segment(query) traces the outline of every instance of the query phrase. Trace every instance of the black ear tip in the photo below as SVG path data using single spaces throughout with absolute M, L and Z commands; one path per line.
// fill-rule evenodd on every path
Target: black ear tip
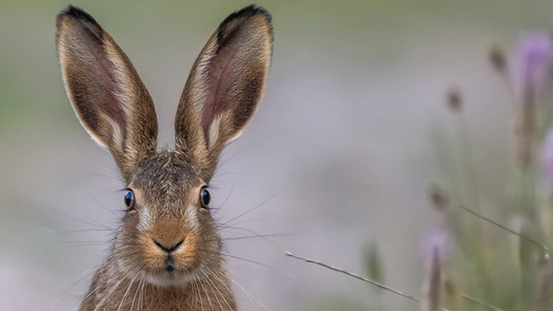
M 58 22 L 64 18 L 69 17 L 74 18 L 78 20 L 88 22 L 88 23 L 97 25 L 97 23 L 94 18 L 83 10 L 75 6 L 71 5 L 70 5 L 58 14 L 57 19 Z
M 239 18 L 249 18 L 259 14 L 264 16 L 267 21 L 267 22 L 270 26 L 272 20 L 272 16 L 271 15 L 267 10 L 260 6 L 254 5 L 256 4 L 252 4 L 250 5 L 245 7 L 231 14 L 224 20 L 222 24 L 224 24 L 234 19 Z
M 268 23 L 270 24 L 272 20 L 272 17 L 270 13 L 264 8 L 260 6 L 254 5 L 256 4 L 252 4 L 248 6 L 239 11 L 240 12 L 245 12 L 242 14 L 251 14 L 251 16 L 253 16 L 259 14 L 263 15 L 267 20 Z

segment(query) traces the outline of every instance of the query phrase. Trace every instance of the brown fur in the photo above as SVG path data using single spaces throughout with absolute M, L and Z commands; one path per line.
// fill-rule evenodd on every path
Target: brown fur
M 58 52 L 68 95 L 79 118 L 91 136 L 111 152 L 128 188 L 134 192 L 135 204 L 126 213 L 106 261 L 96 273 L 80 308 L 81 311 L 114 310 L 237 310 L 222 256 L 222 243 L 209 210 L 201 206 L 199 199 L 201 189 L 209 184 L 223 146 L 237 136 L 251 118 L 261 97 L 269 66 L 272 50 L 272 32 L 270 15 L 263 9 L 250 6 L 232 14 L 223 21 L 201 52 L 192 69 L 179 104 L 175 121 L 176 147 L 175 151 L 157 150 L 157 121 L 153 101 L 129 59 L 114 41 L 91 16 L 79 9 L 71 6 L 57 16 Z

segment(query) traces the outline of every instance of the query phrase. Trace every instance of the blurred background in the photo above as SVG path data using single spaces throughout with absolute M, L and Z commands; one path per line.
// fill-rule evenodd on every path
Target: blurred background
M 285 251 L 319 260 L 380 281 L 415 297 L 423 297 L 425 237 L 443 223 L 427 198 L 429 186 L 437 183 L 451 189 L 450 164 L 459 161 L 455 152 L 469 148 L 474 174 L 470 182 L 478 191 L 482 214 L 500 217 L 512 165 L 510 147 L 515 96 L 509 82 L 491 66 L 488 57 L 490 46 L 500 44 L 510 56 L 521 36 L 534 30 L 553 29 L 553 1 L 486 1 L 267 1 L 257 2 L 272 14 L 275 32 L 273 61 L 266 94 L 254 119 L 241 138 L 224 150 L 217 175 L 212 180 L 214 205 L 225 204 L 214 214 L 221 222 L 230 221 L 242 229 L 222 231 L 224 237 L 249 236 L 253 232 L 270 237 L 228 240 L 230 276 L 241 286 L 234 289 L 246 310 L 418 310 L 419 304 L 354 279 L 283 255 Z M 124 185 L 108 152 L 97 146 L 77 121 L 64 90 L 55 47 L 55 15 L 70 3 L 62 1 L 2 1 L 0 8 L 0 298 L 1 310 L 76 310 L 88 286 L 92 273 L 101 263 L 110 240 L 108 228 L 117 227 L 124 208 L 121 189 Z M 160 125 L 160 144 L 173 146 L 173 117 L 188 71 L 209 35 L 228 14 L 246 5 L 249 1 L 75 1 L 71 3 L 89 12 L 111 34 L 133 62 L 155 101 Z M 458 135 L 458 124 L 447 105 L 447 94 L 452 88 L 460 92 L 463 103 L 463 135 Z M 460 136 L 467 138 L 464 145 L 456 145 Z

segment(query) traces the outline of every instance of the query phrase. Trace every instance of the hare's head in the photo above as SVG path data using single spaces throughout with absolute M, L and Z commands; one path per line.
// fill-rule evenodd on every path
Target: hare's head
M 218 269 L 221 261 L 221 242 L 209 209 L 210 196 L 208 187 L 223 147 L 238 136 L 255 111 L 263 90 L 269 67 L 272 48 L 271 16 L 261 8 L 250 6 L 228 16 L 211 36 L 193 65 L 178 106 L 175 121 L 175 151 L 159 151 L 157 145 L 157 119 L 152 99 L 130 61 L 108 33 L 89 15 L 80 9 L 71 6 L 57 16 L 57 36 L 58 52 L 66 88 L 71 102 L 82 124 L 95 141 L 110 151 L 126 183 L 127 189 L 121 204 L 125 204 L 127 209 L 110 258 L 128 276 L 147 280 L 153 284 L 175 286 Z

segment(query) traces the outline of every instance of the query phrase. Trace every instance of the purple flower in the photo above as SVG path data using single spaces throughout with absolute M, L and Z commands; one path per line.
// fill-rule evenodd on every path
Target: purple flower
M 430 231 L 424 238 L 422 247 L 424 258 L 428 261 L 432 261 L 434 256 L 437 255 L 441 264 L 444 264 L 448 260 L 451 249 L 450 248 L 450 238 L 448 233 L 445 229 L 439 228 Z
M 516 82 L 520 92 L 533 91 L 539 91 L 547 81 L 548 76 L 551 70 L 553 59 L 553 42 L 551 34 L 544 32 L 542 33 L 533 33 L 524 37 L 520 45 L 518 57 L 517 76 L 518 78 Z

